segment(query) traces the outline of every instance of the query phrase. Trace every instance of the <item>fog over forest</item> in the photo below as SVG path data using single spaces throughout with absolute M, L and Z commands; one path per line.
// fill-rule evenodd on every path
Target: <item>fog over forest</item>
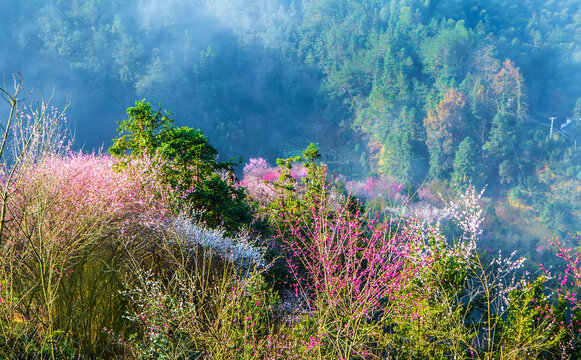
M 2 26 L 4 37 L 0 67 L 2 74 L 22 73 L 28 86 L 49 91 L 56 88 L 56 104 L 64 104 L 68 95 L 72 100 L 68 116 L 76 125 L 77 141 L 87 149 L 109 144 L 115 133 L 116 122 L 124 117 L 124 109 L 138 99 L 144 98 L 174 112 L 177 120 L 184 124 L 202 128 L 229 156 L 276 156 L 285 142 L 290 142 L 289 150 L 311 141 L 321 142 L 330 149 L 348 145 L 345 139 L 337 144 L 324 136 L 327 132 L 352 136 L 344 124 L 353 117 L 352 103 L 340 108 L 346 97 L 327 87 L 325 72 L 301 52 L 305 42 L 316 40 L 308 36 L 315 11 L 323 17 L 328 9 L 346 11 L 355 3 L 332 1 L 138 1 L 105 3 L 82 1 L 46 3 L 41 1 L 19 2 L 7 0 L 0 5 L 7 16 Z M 370 1 L 354 6 L 376 18 L 373 27 L 386 28 L 376 21 L 378 16 L 386 18 L 391 10 L 404 8 L 422 12 L 421 18 L 412 19 L 414 27 L 445 19 L 463 20 L 467 28 L 479 31 L 479 23 L 484 28 L 483 41 L 494 45 L 496 59 L 510 58 L 522 71 L 526 82 L 531 118 L 548 125 L 547 116 L 557 116 L 560 122 L 571 116 L 575 102 L 581 93 L 580 57 L 577 27 L 579 3 L 575 1 L 528 2 L 474 1 L 412 1 L 390 2 Z M 347 36 L 348 29 L 336 29 L 351 22 L 348 13 L 337 14 L 322 22 L 338 21 L 328 25 L 336 37 Z M 369 47 L 360 41 L 371 29 L 363 28 L 354 34 L 359 39 L 345 50 L 358 52 Z M 342 61 L 347 63 L 354 54 L 344 54 Z M 340 70 L 343 63 L 330 64 Z M 334 48 L 348 44 L 331 44 Z
M 322 133 L 302 124 L 339 124 L 352 116 L 348 108 L 333 111 L 325 108 L 332 100 L 324 87 L 325 75 L 312 64 L 306 63 L 296 48 L 307 16 L 303 13 L 319 6 L 333 6 L 322 2 L 290 3 L 286 1 L 213 1 L 136 1 L 129 4 L 75 1 L 70 4 L 57 3 L 3 1 L 3 13 L 10 14 L 2 25 L 6 36 L 2 46 L 1 73 L 22 72 L 29 87 L 42 85 L 45 90 L 56 88 L 60 104 L 67 95 L 73 97 L 69 114 L 76 123 L 77 140 L 88 148 L 109 144 L 114 135 L 115 122 L 124 117 L 124 108 L 138 98 L 145 98 L 175 112 L 178 120 L 186 124 L 203 128 L 212 138 L 228 133 L 233 156 L 273 156 L 283 139 L 303 139 L 303 143 Z M 491 33 L 499 58 L 510 57 L 522 70 L 527 84 L 532 114 L 543 120 L 550 114 L 563 119 L 569 116 L 580 92 L 579 65 L 581 54 L 575 42 L 574 22 L 578 4 L 574 2 L 538 2 L 537 7 L 511 2 L 507 8 L 495 0 L 485 3 L 468 1 L 456 8 L 446 2 L 432 2 L 429 6 L 410 3 L 426 13 L 422 19 L 424 24 L 447 17 L 465 21 L 467 27 L 474 30 L 483 16 L 500 34 Z M 518 43 L 525 41 L 555 41 L 551 39 L 521 39 L 519 32 L 531 27 L 530 21 L 550 11 L 551 16 L 534 31 L 541 36 L 540 30 L 561 35 L 560 43 L 534 45 Z M 369 2 L 369 9 L 384 16 L 389 9 L 388 4 Z M 273 140 L 269 145 L 264 145 L 264 138 Z M 255 136 L 263 140 L 253 143 Z M 214 109 L 218 102 L 222 109 Z
M 581 161 L 575 144 L 581 134 L 581 38 L 581 1 L 325 0 L 248 0 L 88 1 L 4 1 L 0 5 L 3 14 L 0 71 L 8 80 L 11 73 L 20 72 L 32 97 L 55 92 L 54 105 L 62 107 L 70 100 L 68 115 L 78 149 L 108 148 L 117 134 L 117 122 L 126 118 L 125 109 L 141 98 L 172 112 L 177 124 L 203 130 L 223 159 L 263 157 L 272 163 L 278 158 L 297 154 L 311 142 L 318 144 L 325 162 L 349 179 L 386 178 L 406 184 L 428 184 L 434 194 L 442 180 L 450 189 L 461 187 L 467 178 L 480 187 L 488 185 L 487 195 L 494 201 L 511 200 L 513 205 L 496 205 L 517 212 L 528 209 L 548 227 L 533 236 L 538 240 L 551 233 L 564 234 L 578 230 L 580 207 L 568 193 L 581 179 Z M 517 245 L 531 234 L 518 234 L 513 242 Z M 553 138 L 549 139 L 551 116 L 555 117 Z
M 0 68 L 4 75 L 17 71 L 24 75 L 27 86 L 39 90 L 41 84 L 45 93 L 55 89 L 57 97 L 53 103 L 62 106 L 70 95 L 69 119 L 74 122 L 77 144 L 87 149 L 103 146 L 108 147 L 116 133 L 117 122 L 126 117 L 124 109 L 143 98 L 172 112 L 179 123 L 203 129 L 225 156 L 268 156 L 274 160 L 286 142 L 288 151 L 300 149 L 317 137 L 335 129 L 312 130 L 318 124 L 326 124 L 334 112 L 325 109 L 327 100 L 319 91 L 321 76 L 317 70 L 304 65 L 297 59 L 285 59 L 279 47 L 286 38 L 286 28 L 292 26 L 288 4 L 251 2 L 247 4 L 194 1 L 134 1 L 106 3 L 99 2 L 45 3 L 2 2 L 10 15 L 2 26 L 9 40 L 2 43 L 2 57 Z

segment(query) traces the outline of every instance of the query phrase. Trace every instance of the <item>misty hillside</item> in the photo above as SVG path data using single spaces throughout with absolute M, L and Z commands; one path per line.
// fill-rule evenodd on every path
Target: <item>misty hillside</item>
M 202 130 L 213 141 L 223 160 L 242 157 L 244 162 L 261 156 L 274 163 L 275 158 L 297 154 L 310 142 L 317 143 L 328 165 L 351 179 L 385 176 L 405 184 L 437 184 L 442 181 L 454 188 L 463 187 L 469 179 L 479 187 L 487 185 L 487 195 L 496 199 L 510 195 L 510 201 L 495 205 L 504 218 L 532 217 L 545 221 L 546 228 L 507 237 L 537 241 L 551 234 L 563 235 L 579 229 L 578 189 L 581 184 L 581 165 L 576 145 L 580 131 L 581 95 L 580 3 L 576 1 L 311 1 L 239 1 L 226 1 L 44 2 L 3 2 L 5 13 L 10 13 L 3 25 L 2 58 L 0 68 L 4 75 L 19 71 L 36 93 L 55 91 L 57 103 L 64 107 L 67 97 L 71 102 L 67 112 L 75 134 L 77 148 L 91 149 L 109 146 L 126 107 L 143 98 L 173 112 L 178 123 Z
M 143 97 L 174 111 L 182 123 L 203 129 L 228 156 L 268 156 L 274 159 L 284 146 L 300 148 L 313 139 L 333 150 L 343 148 L 368 158 L 372 171 L 389 134 L 397 134 L 399 127 L 409 127 L 412 163 L 422 177 L 429 153 L 425 145 L 426 130 L 421 128 L 423 120 L 445 96 L 449 88 L 459 88 L 466 98 L 467 122 L 474 125 L 473 138 L 481 147 L 488 139 L 497 105 L 490 93 L 493 78 L 506 60 L 510 59 L 524 79 L 522 91 L 528 101 L 526 128 L 548 129 L 548 116 L 557 116 L 559 125 L 573 115 L 573 108 L 580 93 L 578 28 L 579 6 L 575 1 L 500 2 L 406 1 L 279 1 L 166 1 L 104 2 L 84 1 L 47 3 L 4 1 L 2 11 L 10 15 L 3 24 L 2 60 L 0 67 L 5 75 L 19 70 L 28 82 L 47 91 L 55 87 L 60 97 L 72 96 L 70 116 L 76 123 L 77 138 L 89 148 L 109 144 L 126 105 Z M 474 102 L 479 81 L 486 91 L 481 105 Z M 485 117 L 485 124 L 477 127 L 477 118 Z M 267 143 L 254 138 L 270 139 Z

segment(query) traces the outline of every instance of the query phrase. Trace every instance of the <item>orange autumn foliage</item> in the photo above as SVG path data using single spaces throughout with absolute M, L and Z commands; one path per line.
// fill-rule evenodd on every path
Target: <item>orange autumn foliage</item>
M 440 148 L 447 155 L 453 154 L 461 138 L 462 132 L 465 126 L 466 118 L 464 109 L 466 104 L 465 95 L 456 89 L 451 89 L 441 101 L 436 108 L 429 111 L 426 119 L 424 119 L 424 124 L 427 134 L 427 144 L 429 149 Z

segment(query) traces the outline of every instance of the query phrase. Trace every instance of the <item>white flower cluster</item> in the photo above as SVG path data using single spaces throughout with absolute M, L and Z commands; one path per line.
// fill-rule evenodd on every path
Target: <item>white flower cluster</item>
M 496 274 L 498 287 L 497 291 L 504 304 L 508 306 L 510 300 L 508 296 L 514 290 L 520 288 L 525 288 L 527 284 L 527 278 L 528 276 L 526 272 L 517 277 L 517 271 L 524 268 L 524 265 L 526 261 L 526 257 L 515 258 L 516 254 L 516 250 L 512 252 L 509 257 L 502 257 L 502 250 L 499 250 L 498 257 L 492 259 L 490 266 L 494 266 L 496 269 Z
M 468 237 L 473 241 L 483 232 L 480 226 L 483 220 L 482 215 L 483 211 L 480 206 L 479 202 L 486 188 L 483 188 L 481 192 L 477 194 L 474 187 L 470 184 L 464 194 L 460 194 L 458 201 L 447 203 L 447 210 L 455 220 Z
M 197 246 L 202 246 L 204 250 L 214 255 L 221 256 L 239 266 L 245 268 L 250 268 L 254 266 L 264 266 L 264 260 L 261 249 L 257 248 L 248 242 L 248 235 L 242 232 L 234 239 L 225 236 L 223 230 L 217 229 L 210 229 L 203 225 L 196 223 L 186 216 L 182 214 L 173 219 L 171 226 L 177 237 L 178 241 L 192 249 Z

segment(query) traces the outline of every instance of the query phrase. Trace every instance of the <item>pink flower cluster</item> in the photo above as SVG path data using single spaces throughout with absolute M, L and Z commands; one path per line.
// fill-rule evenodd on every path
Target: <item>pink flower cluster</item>
M 409 200 L 409 194 L 407 194 L 405 185 L 389 177 L 384 177 L 378 178 L 370 177 L 363 181 L 353 181 L 347 182 L 347 188 L 350 189 L 352 195 L 359 198 L 369 200 L 383 197 L 389 199 L 394 202 L 406 204 Z
M 564 270 L 557 275 L 553 274 L 541 264 L 539 265 L 549 279 L 555 280 L 557 284 L 557 293 L 569 302 L 571 309 L 576 312 L 581 311 L 581 299 L 579 295 L 581 288 L 581 250 L 581 240 L 579 235 L 570 235 L 571 241 L 576 245 L 575 248 L 569 246 L 562 240 L 558 238 L 550 239 L 549 242 L 555 255 L 564 261 Z M 580 329 L 579 332 L 581 332 L 581 321 L 575 319 L 576 327 Z
M 244 177 L 240 184 L 246 188 L 247 192 L 252 199 L 257 200 L 264 204 L 269 202 L 276 198 L 278 194 L 274 186 L 270 183 L 277 181 L 281 175 L 281 171 L 279 167 L 271 167 L 266 160 L 262 158 L 252 158 L 244 168 Z M 301 180 L 307 176 L 307 168 L 301 165 L 295 164 L 291 170 L 290 174 L 292 178 L 296 180 L 298 185 L 300 186 Z
M 144 222 L 167 217 L 170 211 L 167 193 L 158 180 L 155 168 L 145 160 L 140 163 L 129 164 L 129 169 L 115 170 L 118 161 L 107 155 L 101 155 L 76 153 L 65 156 L 50 156 L 23 169 L 13 184 L 15 195 L 10 203 L 12 216 L 28 212 L 35 202 L 34 196 L 42 196 L 46 199 L 50 199 L 50 213 L 67 214 L 66 218 L 76 222 L 81 217 L 92 214 L 102 214 L 110 223 Z

